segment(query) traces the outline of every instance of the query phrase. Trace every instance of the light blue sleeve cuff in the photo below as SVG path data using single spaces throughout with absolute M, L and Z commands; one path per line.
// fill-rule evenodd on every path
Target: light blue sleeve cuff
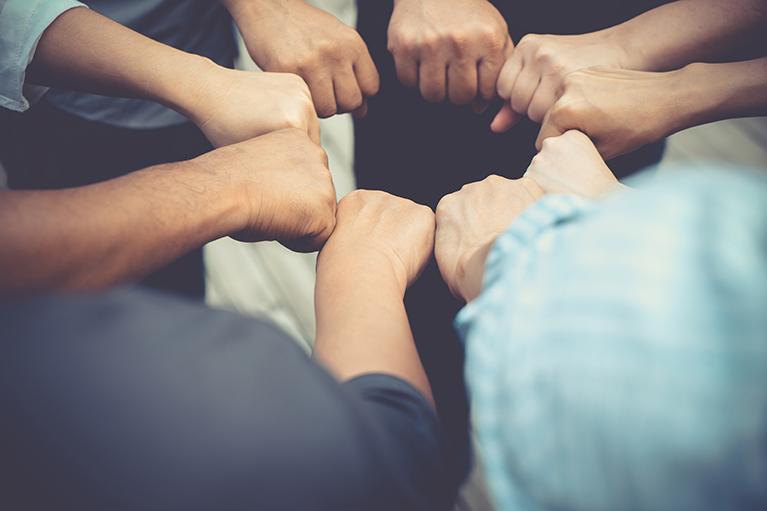
M 24 84 L 25 72 L 35 53 L 36 48 L 44 31 L 60 14 L 74 7 L 86 7 L 82 3 L 75 0 L 8 0 L 4 2 L 0 0 L 0 61 L 0 106 L 16 111 L 25 111 L 46 92 L 48 88 Z
M 576 196 L 566 195 L 548 195 L 524 211 L 495 242 L 488 256 L 483 277 L 483 295 L 489 291 L 495 283 L 500 281 L 509 270 L 509 262 L 514 263 L 523 251 L 528 251 L 543 232 L 554 226 L 569 221 L 597 208 L 597 204 Z M 462 342 L 466 342 L 472 320 L 482 306 L 482 295 L 461 309 L 454 320 L 454 326 Z

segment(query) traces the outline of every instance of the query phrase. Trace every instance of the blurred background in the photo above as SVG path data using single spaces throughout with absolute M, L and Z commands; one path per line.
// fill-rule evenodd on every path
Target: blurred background
M 274 242 L 247 244 L 225 238 L 209 244 L 204 250 L 206 268 L 207 302 L 212 306 L 231 310 L 269 320 L 283 328 L 309 353 L 315 333 L 313 298 L 316 254 L 299 254 L 291 252 Z M 714 161 L 742 165 L 767 171 L 767 117 L 723 121 L 694 128 L 674 135 L 668 139 L 665 155 L 659 167 L 659 172 L 673 172 L 673 163 L 695 161 Z M 353 131 L 351 115 L 345 114 L 321 120 L 322 144 L 328 154 L 330 167 L 339 199 L 355 187 L 353 173 Z M 456 509 L 480 511 L 493 509 L 484 493 L 481 474 L 475 470 L 460 496 Z M 354 26 L 356 18 L 355 0 L 310 0 L 311 3 L 330 12 L 348 25 Z M 237 65 L 241 69 L 258 70 L 242 46 L 241 57 Z M 0 188 L 5 187 L 5 178 L 0 161 Z M 488 137 L 493 135 L 488 128 Z

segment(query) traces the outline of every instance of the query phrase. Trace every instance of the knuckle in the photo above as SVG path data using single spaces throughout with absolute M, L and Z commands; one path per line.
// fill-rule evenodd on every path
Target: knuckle
M 436 214 L 438 218 L 445 216 L 452 206 L 455 201 L 455 193 L 454 193 L 443 196 L 438 203 L 436 209 Z
M 397 34 L 399 35 L 391 39 L 387 47 L 390 53 L 397 53 L 401 52 L 407 54 L 412 54 L 419 48 L 419 41 L 417 35 L 411 32 Z
M 436 54 L 439 50 L 443 43 L 442 37 L 435 30 L 426 30 L 418 40 L 416 40 L 415 48 L 427 54 Z
M 363 96 L 360 90 L 356 88 L 356 90 L 347 93 L 342 97 L 337 98 L 338 106 L 338 110 L 341 112 L 348 112 L 352 111 L 361 106 L 363 100 Z

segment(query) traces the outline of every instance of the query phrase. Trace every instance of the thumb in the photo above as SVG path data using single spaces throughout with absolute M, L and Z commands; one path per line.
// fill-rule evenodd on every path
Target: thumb
M 495 133 L 502 133 L 506 131 L 516 124 L 522 117 L 522 115 L 514 111 L 511 107 L 510 102 L 505 102 L 501 109 L 495 117 L 490 126 L 491 130 Z

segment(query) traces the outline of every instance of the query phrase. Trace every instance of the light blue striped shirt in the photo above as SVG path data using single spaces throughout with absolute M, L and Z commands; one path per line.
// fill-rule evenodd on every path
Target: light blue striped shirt
M 767 177 L 742 170 L 690 168 L 656 181 L 643 191 L 624 193 L 600 205 L 571 196 L 547 196 L 524 212 L 497 241 L 487 260 L 483 294 L 460 311 L 455 324 L 466 345 L 466 375 L 475 426 L 491 491 L 500 510 L 690 510 L 767 509 Z
M 16 111 L 23 111 L 29 108 L 30 102 L 34 104 L 48 89 L 44 87 L 25 85 L 26 69 L 31 62 L 40 39 L 45 29 L 62 13 L 74 7 L 82 7 L 83 3 L 73 0 L 0 0 L 0 106 Z

